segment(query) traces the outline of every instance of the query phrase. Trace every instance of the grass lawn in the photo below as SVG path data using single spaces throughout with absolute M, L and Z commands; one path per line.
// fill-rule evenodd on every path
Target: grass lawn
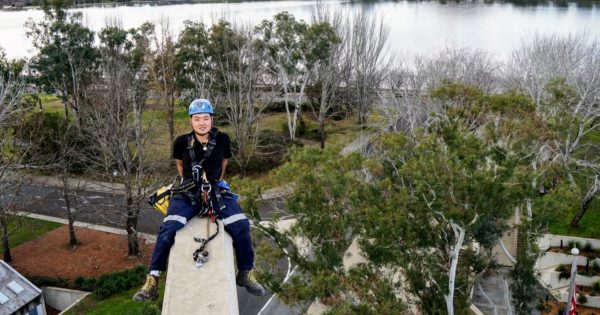
M 90 295 L 89 295 L 77 305 L 64 314 L 69 315 L 77 315 L 81 314 L 92 315 L 120 315 L 124 314 L 133 315 L 143 315 L 160 314 L 160 309 L 162 305 L 162 300 L 164 292 L 164 281 L 162 281 L 159 286 L 159 298 L 157 301 L 149 302 L 141 302 L 133 301 L 132 298 L 133 294 L 141 287 L 142 283 L 134 288 L 104 300 L 100 300 Z M 162 278 L 164 279 L 164 274 Z
M 579 208 L 578 205 L 571 208 L 571 211 L 563 216 L 564 219 L 557 222 L 553 222 L 549 227 L 549 232 L 558 235 L 564 235 L 588 238 L 600 239 L 600 202 L 596 197 L 579 223 L 579 228 L 575 229 L 570 226 L 571 221 L 575 215 Z
M 9 237 L 10 248 L 13 248 L 21 244 L 34 239 L 44 234 L 61 226 L 63 224 L 52 222 L 46 221 L 24 217 L 16 217 L 9 225 L 9 231 L 14 231 Z M 0 254 L 3 254 L 3 250 L 0 246 Z

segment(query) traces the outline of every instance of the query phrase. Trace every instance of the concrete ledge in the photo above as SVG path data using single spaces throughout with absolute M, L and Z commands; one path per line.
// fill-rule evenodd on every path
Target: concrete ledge
M 192 255 L 200 244 L 194 241 L 194 237 L 206 238 L 207 218 L 201 218 L 195 217 L 187 223 L 185 227 L 177 233 L 175 243 L 171 249 L 163 303 L 162 314 L 177 315 L 185 314 L 190 315 L 196 314 L 209 315 L 239 315 L 237 293 L 235 279 L 234 256 L 231 237 L 225 232 L 221 221 L 218 221 L 220 228 L 219 234 L 206 246 L 211 260 L 200 268 L 196 268 Z M 211 222 L 209 226 L 211 234 L 215 232 L 216 226 Z

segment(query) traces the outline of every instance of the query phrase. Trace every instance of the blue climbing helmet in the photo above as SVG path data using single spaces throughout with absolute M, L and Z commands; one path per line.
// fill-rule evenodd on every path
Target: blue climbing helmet
M 190 117 L 195 114 L 199 114 L 206 113 L 210 114 L 211 116 L 214 115 L 213 108 L 210 102 L 206 99 L 195 99 L 195 100 L 191 102 L 188 112 Z

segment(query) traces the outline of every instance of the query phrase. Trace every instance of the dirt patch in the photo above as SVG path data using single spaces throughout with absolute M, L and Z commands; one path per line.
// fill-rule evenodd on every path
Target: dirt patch
M 595 258 L 600 256 L 600 251 L 596 250 L 591 250 L 581 249 L 580 248 L 579 253 L 580 256 L 584 256 L 590 258 Z M 570 250 L 571 252 L 571 248 L 567 246 L 562 247 L 564 248 L 556 247 L 551 247 L 546 250 L 547 252 L 560 253 L 567 255 L 571 255 Z
M 549 302 L 545 303 L 545 309 L 542 313 L 542 315 L 556 315 L 561 310 L 565 307 L 566 303 L 558 302 Z M 599 315 L 600 313 L 600 309 L 587 307 L 579 305 L 577 305 L 576 310 L 577 314 L 580 315 Z
M 128 257 L 127 252 L 128 245 L 126 236 L 82 228 L 76 228 L 76 236 L 80 244 L 74 249 L 70 249 L 68 245 L 68 234 L 67 227 L 63 226 L 48 233 L 34 240 L 22 244 L 11 251 L 13 258 L 12 266 L 21 273 L 27 276 L 37 276 L 60 277 L 73 280 L 79 277 L 94 277 L 109 273 L 125 270 L 141 265 L 148 265 L 154 244 L 145 244 L 144 240 L 140 238 L 140 248 L 143 255 L 136 257 Z

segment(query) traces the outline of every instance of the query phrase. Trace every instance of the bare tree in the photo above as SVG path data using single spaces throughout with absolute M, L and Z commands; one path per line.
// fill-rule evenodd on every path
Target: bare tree
M 241 176 L 245 176 L 248 164 L 255 153 L 258 142 L 259 129 L 258 124 L 263 111 L 272 101 L 272 95 L 265 95 L 261 98 L 260 89 L 263 84 L 261 55 L 255 43 L 251 27 L 231 25 L 227 22 L 222 20 L 212 26 L 210 32 L 210 47 L 215 66 L 215 83 L 213 90 L 217 106 L 224 105 L 225 118 L 233 128 L 235 153 L 234 159 L 240 168 Z
M 76 186 L 70 180 L 73 172 L 81 172 L 84 167 L 85 156 L 93 153 L 92 147 L 84 141 L 79 129 L 68 119 L 57 113 L 41 112 L 36 112 L 23 123 L 20 131 L 16 135 L 22 143 L 27 145 L 28 150 L 24 157 L 28 165 L 45 171 L 51 174 L 61 181 L 61 186 L 59 192 L 65 204 L 65 212 L 68 220 L 69 240 L 70 247 L 74 248 L 78 243 L 75 235 L 74 224 L 76 217 L 76 209 L 73 204 L 82 188 L 79 181 Z
M 346 35 L 349 28 L 348 21 L 343 19 L 343 15 L 339 7 L 333 9 L 322 2 L 317 2 L 317 6 L 312 18 L 314 24 L 325 23 L 330 24 L 339 36 L 337 41 L 331 46 L 330 53 L 325 60 L 317 64 L 315 68 L 315 85 L 317 94 L 318 109 L 312 108 L 313 113 L 317 120 L 319 125 L 319 135 L 321 148 L 325 148 L 325 140 L 326 136 L 325 129 L 325 125 L 331 110 L 338 100 L 338 89 L 342 81 L 342 76 L 351 65 L 342 62 L 347 58 L 343 55 L 350 50 L 347 46 L 349 42 Z
M 388 55 L 387 41 L 389 34 L 389 28 L 386 24 L 383 19 L 378 19 L 373 15 L 362 12 L 357 12 L 352 18 L 351 22 L 350 32 L 347 39 L 350 42 L 345 46 L 348 48 L 346 64 L 352 65 L 348 69 L 345 80 L 347 99 L 351 105 L 355 108 L 358 116 L 358 121 L 363 127 L 367 122 L 368 116 L 378 92 L 386 76 L 387 72 L 392 63 L 392 59 Z
M 4 260 L 8 262 L 12 261 L 8 236 L 17 228 L 12 228 L 8 225 L 15 221 L 16 213 L 22 198 L 19 193 L 23 178 L 12 170 L 20 164 L 22 155 L 20 150 L 16 150 L 18 144 L 13 136 L 15 129 L 19 127 L 20 121 L 26 110 L 22 105 L 20 98 L 23 92 L 23 85 L 17 80 L 8 75 L 6 80 L 4 74 L 0 73 L 0 226 L 2 241 Z
M 152 87 L 159 99 L 160 108 L 166 108 L 167 112 L 167 122 L 171 153 L 173 148 L 175 133 L 174 120 L 175 102 L 178 95 L 176 54 L 176 45 L 173 34 L 171 33 L 169 20 L 162 18 L 158 24 L 158 30 L 152 37 L 152 43 L 155 50 L 149 70 L 149 77 Z
M 390 91 L 380 91 L 381 105 L 377 107 L 382 114 L 382 128 L 386 130 L 411 132 L 418 127 L 426 127 L 438 118 L 437 114 L 443 113 L 441 104 L 432 101 L 429 97 L 429 91 L 444 83 L 454 82 L 476 87 L 484 92 L 489 93 L 498 89 L 498 65 L 488 53 L 462 48 L 445 48 L 428 55 L 408 56 L 396 59 L 396 63 L 386 81 L 385 85 Z
M 91 93 L 96 104 L 85 112 L 86 122 L 89 127 L 88 134 L 102 152 L 96 157 L 96 162 L 103 170 L 103 174 L 112 181 L 116 181 L 124 187 L 124 205 L 125 226 L 128 236 L 128 255 L 139 255 L 139 244 L 137 238 L 137 224 L 141 206 L 148 183 L 149 172 L 144 148 L 150 134 L 151 126 L 142 120 L 147 96 L 148 76 L 147 61 L 151 35 L 154 29 L 154 25 L 146 23 L 138 28 L 127 32 L 116 26 L 108 26 L 100 33 L 101 47 L 100 76 L 96 85 L 99 88 Z

